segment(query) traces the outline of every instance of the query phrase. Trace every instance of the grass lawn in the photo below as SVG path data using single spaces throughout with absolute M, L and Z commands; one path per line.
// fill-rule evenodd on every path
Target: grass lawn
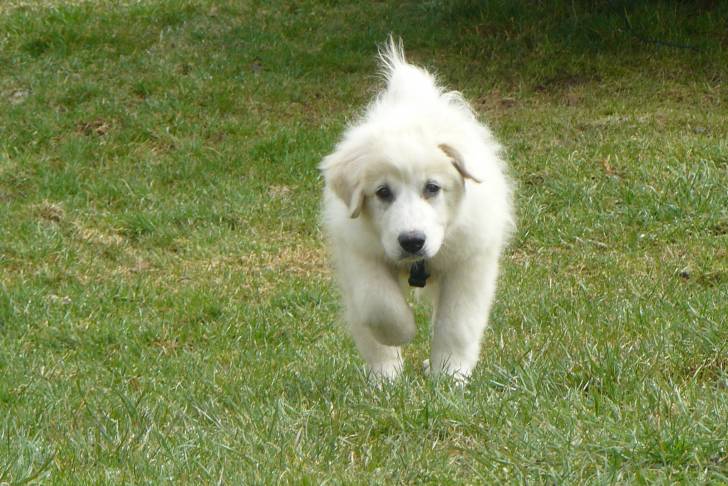
M 0 484 L 406 483 L 455 484 L 510 483 L 727 483 L 728 474 L 728 3 L 716 1 L 392 1 L 96 0 L 3 0 L 0 4 Z M 429 353 L 426 311 L 418 308 L 419 336 L 405 351 L 405 378 L 379 391 L 368 388 L 359 357 L 338 318 L 340 310 L 316 219 L 321 182 L 315 166 L 378 87 L 374 52 L 390 31 L 402 36 L 410 58 L 435 70 L 445 84 L 462 90 L 505 145 L 517 191 L 519 229 L 505 257 L 498 297 L 477 371 L 466 388 L 428 381 L 418 365 Z

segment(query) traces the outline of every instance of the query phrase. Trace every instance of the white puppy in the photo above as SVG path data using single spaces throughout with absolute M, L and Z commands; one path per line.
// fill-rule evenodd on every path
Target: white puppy
M 433 303 L 432 348 L 428 371 L 434 375 L 445 373 L 461 380 L 469 377 L 479 357 L 480 342 L 494 297 L 500 255 L 514 226 L 511 191 L 498 145 L 488 129 L 480 123 L 461 94 L 440 88 L 431 74 L 406 62 L 401 46 L 391 40 L 380 55 L 387 84 L 359 121 L 348 128 L 332 154 L 325 157 L 320 166 L 324 176 L 323 219 L 351 333 L 374 378 L 395 378 L 402 370 L 401 346 L 412 340 L 416 331 L 414 317 L 405 297 L 407 275 L 411 285 L 425 288 Z

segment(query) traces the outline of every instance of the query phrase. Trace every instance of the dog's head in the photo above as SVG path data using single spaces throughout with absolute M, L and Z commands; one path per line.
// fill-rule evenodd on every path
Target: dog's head
M 321 167 L 327 186 L 346 204 L 350 218 L 362 218 L 376 231 L 386 256 L 394 262 L 406 263 L 434 257 L 442 246 L 448 227 L 452 223 L 465 190 L 466 180 L 479 181 L 471 172 L 463 155 L 453 145 L 427 143 L 422 137 L 401 135 L 397 137 L 375 137 L 360 143 L 354 143 L 358 137 L 346 138 L 333 153 L 324 158 Z

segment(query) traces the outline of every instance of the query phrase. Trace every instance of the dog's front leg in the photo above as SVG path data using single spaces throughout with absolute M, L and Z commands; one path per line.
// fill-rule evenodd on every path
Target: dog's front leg
M 402 371 L 402 359 L 398 346 L 409 342 L 414 337 L 416 330 L 413 314 L 405 300 L 394 272 L 385 265 L 348 255 L 346 260 L 340 260 L 338 271 L 343 292 L 346 311 L 346 318 L 356 345 L 375 377 L 394 378 Z
M 441 284 L 433 326 L 432 350 L 429 365 L 429 374 L 436 376 L 443 373 L 460 380 L 468 379 L 478 360 L 482 335 L 488 323 L 488 316 L 494 296 L 498 269 L 498 255 L 491 255 L 475 260 L 464 262 L 459 267 L 450 269 L 441 278 Z

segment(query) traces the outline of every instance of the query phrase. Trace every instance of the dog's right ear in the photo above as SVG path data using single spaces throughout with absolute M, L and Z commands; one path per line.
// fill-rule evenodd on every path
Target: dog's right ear
M 350 152 L 342 150 L 337 151 L 325 157 L 319 166 L 327 184 L 332 190 L 347 206 L 351 218 L 359 217 L 364 201 L 363 185 L 359 179 L 358 156 Z

